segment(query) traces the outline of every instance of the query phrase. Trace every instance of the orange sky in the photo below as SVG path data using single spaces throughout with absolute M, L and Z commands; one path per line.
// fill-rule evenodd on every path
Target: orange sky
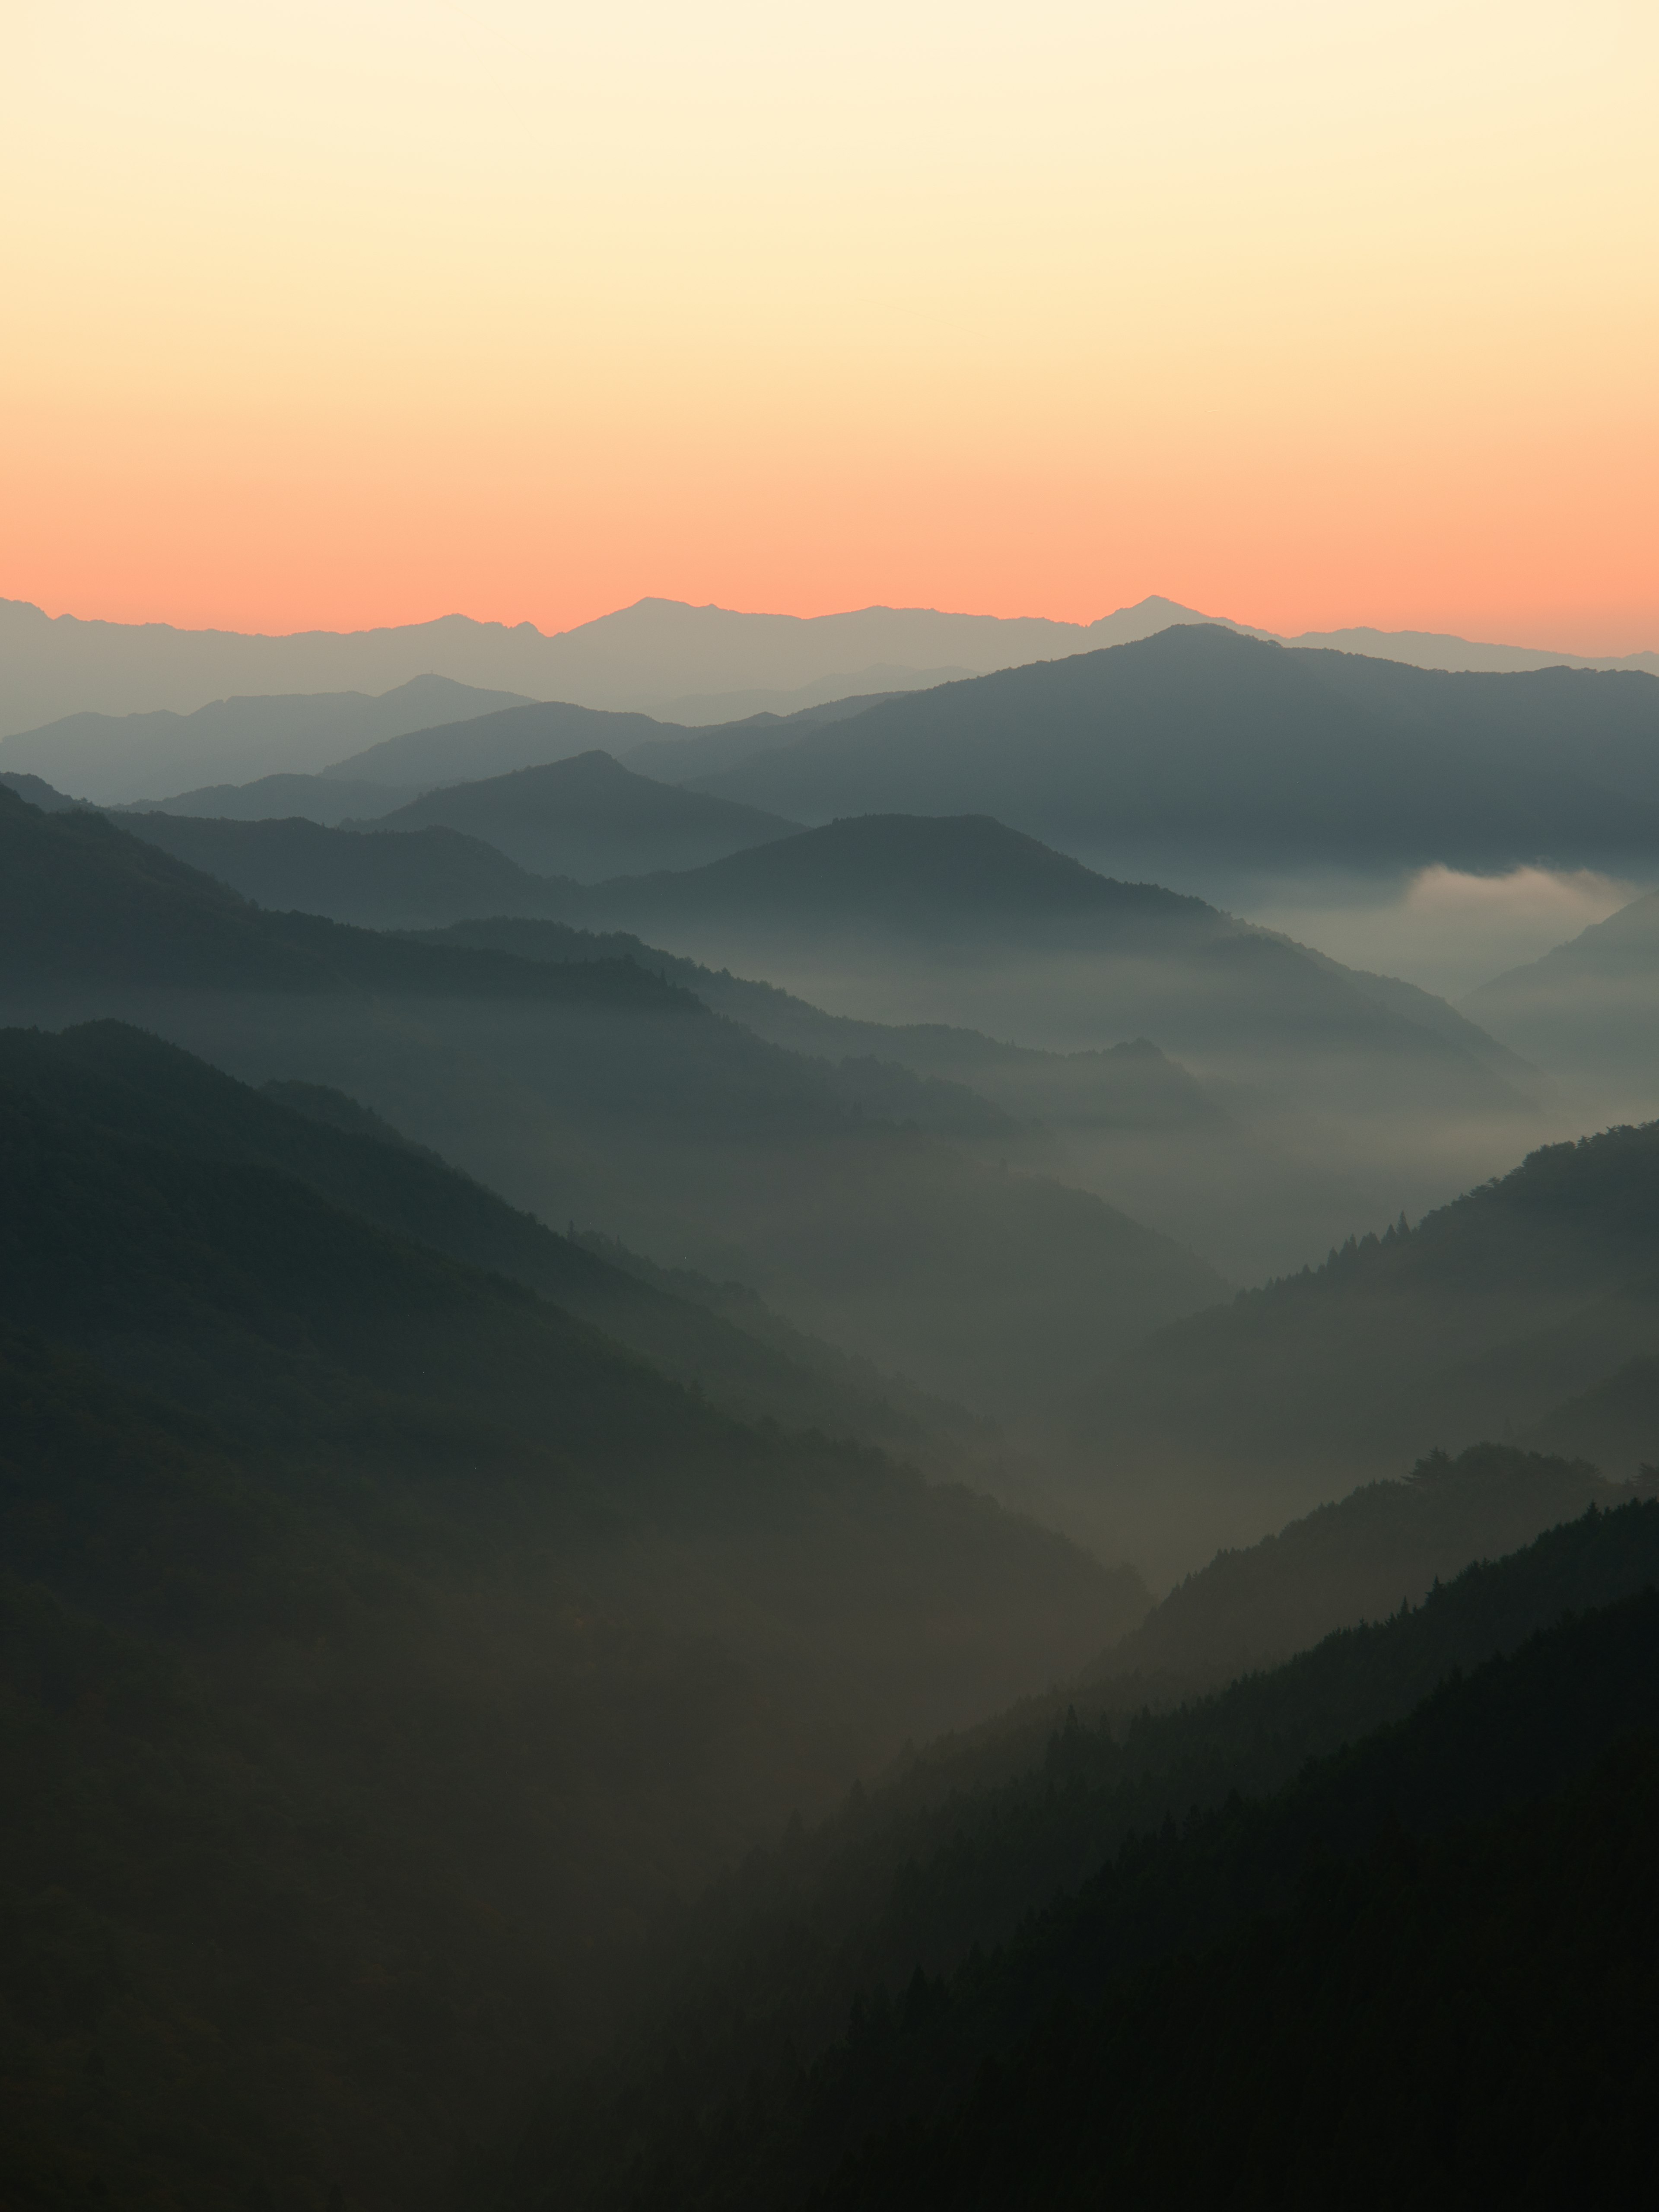
M 879 601 L 1086 618 L 1153 591 L 1286 632 L 1364 621 L 1611 653 L 1659 645 L 1659 13 L 1644 1 L 1316 6 L 1291 0 L 1071 4 L 615 5 L 601 13 L 499 0 L 58 0 L 51 9 L 0 0 L 0 182 L 9 213 L 0 246 L 0 593 L 76 613 L 275 630 L 415 620 L 454 610 L 557 629 L 647 593 L 807 613 Z

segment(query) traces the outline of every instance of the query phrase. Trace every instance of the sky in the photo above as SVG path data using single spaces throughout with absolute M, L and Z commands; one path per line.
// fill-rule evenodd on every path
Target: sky
M 558 629 L 647 594 L 805 614 L 878 603 L 1087 619 L 1152 592 L 1286 633 L 1367 622 L 1607 653 L 1658 646 L 1659 12 L 1649 0 L 1144 0 L 647 4 L 391 0 L 0 0 L 0 594 L 78 614 L 275 631 L 422 620 L 453 611 Z

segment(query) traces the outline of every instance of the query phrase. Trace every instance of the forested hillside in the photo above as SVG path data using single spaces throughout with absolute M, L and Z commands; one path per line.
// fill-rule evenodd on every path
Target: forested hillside
M 1226 1308 L 1161 1333 L 1127 1364 L 1107 1364 L 1076 1418 L 1102 1454 L 1147 1468 L 1290 1466 L 1368 1474 L 1401 1457 L 1528 1429 L 1653 1347 L 1659 1295 L 1659 1123 L 1541 1148 L 1510 1173 L 1423 1218 L 1348 1243 L 1320 1267 L 1242 1295 Z M 1634 1470 L 1622 1456 L 1605 1471 L 1623 1479 Z
M 22 1790 L 3 1844 L 5 2188 L 52 2203 L 85 2196 L 211 2208 L 258 2195 L 401 2208 L 438 2200 L 462 2141 L 501 2126 L 516 2087 L 597 2030 L 627 1990 L 628 1955 L 649 1920 L 799 1808 L 810 1816 L 901 1743 L 1064 1672 L 1144 1604 L 1137 1585 L 962 1490 L 934 1489 L 870 1449 L 743 1425 L 520 1285 L 455 1261 L 323 1195 L 344 1157 L 318 1126 L 107 1030 L 64 1042 L 10 1036 L 0 1054 L 0 1517 L 4 1518 L 0 1720 Z M 381 1215 L 447 1200 L 465 1223 L 466 1191 L 399 1173 L 398 1151 L 373 1139 Z
M 1575 1521 L 1498 1565 L 1472 1569 L 1382 1625 L 1340 1632 L 1290 1665 L 1168 1714 L 1043 1723 L 919 1767 L 813 1843 L 792 1842 L 709 1913 L 677 2009 L 576 2093 L 555 2094 L 500 2186 L 511 2203 L 544 2203 L 556 2172 L 565 2203 L 806 2204 L 823 2191 L 939 2202 L 968 2184 L 950 2146 L 980 2112 L 988 2062 L 1040 2071 L 1048 2027 L 1103 2040 L 1133 2035 L 1143 2002 L 1182 1959 L 1232 1989 L 1214 1946 L 1255 1941 L 1261 1917 L 1296 1943 L 1311 1867 L 1366 1890 L 1373 1854 L 1489 1820 L 1493 1864 L 1528 1847 L 1515 1814 L 1590 1777 L 1602 1754 L 1659 1727 L 1659 1506 L 1649 1502 Z M 1133 2100 L 1103 2105 L 1099 2094 L 1043 2105 L 1043 2129 L 1005 2121 L 1035 2189 L 1059 2186 L 1048 2157 L 1111 2161 Z M 1550 1978 L 1573 1971 L 1571 1921 L 1534 1944 L 1510 1927 L 1504 1942 Z M 1419 1938 L 1401 1935 L 1402 1972 L 1434 1977 L 1452 1929 L 1431 1917 Z M 1231 2111 L 1257 2077 L 1217 2039 L 1213 2093 Z M 1648 1814 L 1614 1794 L 1611 1828 L 1639 1851 Z M 1161 2056 L 1134 2093 L 1161 2113 Z M 1024 2202 L 1014 2166 L 996 2165 L 999 2186 Z M 1548 2111 L 1565 2123 L 1574 2100 L 1557 2085 Z M 1223 2013 L 1248 2045 L 1247 2008 Z M 1328 1942 L 1348 1923 L 1315 1923 Z M 1179 2148 L 1159 2136 L 1179 2181 Z

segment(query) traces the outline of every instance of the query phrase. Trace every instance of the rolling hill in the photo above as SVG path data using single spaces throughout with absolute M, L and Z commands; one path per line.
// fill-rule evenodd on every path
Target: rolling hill
M 1072 852 L 1156 868 L 1161 857 L 1200 854 L 1267 867 L 1311 863 L 1397 866 L 1437 861 L 1484 869 L 1527 859 L 1620 868 L 1659 849 L 1659 679 L 1642 673 L 1553 670 L 1515 674 L 1443 673 L 1352 654 L 1285 648 L 1214 626 L 1183 624 L 1133 643 L 1012 670 L 895 700 L 699 782 L 698 787 L 813 823 L 855 813 L 986 813 Z
M 486 842 L 534 873 L 591 883 L 609 878 L 694 868 L 799 830 L 798 823 L 630 772 L 605 751 L 592 750 L 487 780 L 432 790 L 377 818 L 376 829 L 400 833 L 437 827 Z M 507 911 L 474 906 L 470 913 Z

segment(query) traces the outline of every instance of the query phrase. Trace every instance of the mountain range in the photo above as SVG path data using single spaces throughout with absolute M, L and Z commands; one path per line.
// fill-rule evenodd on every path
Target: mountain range
M 635 775 L 605 751 L 594 750 L 555 763 L 465 784 L 443 786 L 375 818 L 375 831 L 390 834 L 439 828 L 485 842 L 536 873 L 594 883 L 611 877 L 694 869 L 747 848 L 793 835 L 799 824 L 734 802 Z M 496 911 L 475 903 L 465 911 L 471 916 Z
M 268 773 L 308 774 L 401 733 L 464 717 L 474 718 L 518 702 L 511 693 L 464 684 L 422 673 L 375 697 L 359 691 L 222 697 L 185 712 L 160 708 L 145 711 L 79 710 L 39 730 L 27 725 L 0 746 L 4 768 L 38 773 L 71 795 L 111 804 L 151 800 L 189 785 L 245 781 Z
M 0 1012 L 18 1023 L 116 1016 L 162 1034 L 246 1079 L 298 1079 L 343 1091 L 544 1219 L 607 1229 L 658 1261 L 742 1282 L 808 1332 L 988 1414 L 1041 1406 L 1093 1348 L 1224 1295 L 1223 1279 L 1191 1253 L 1099 1199 L 1038 1173 L 1016 1173 L 921 1127 L 908 1106 L 921 1086 L 901 1074 L 879 1088 L 763 1041 L 629 958 L 551 963 L 483 949 L 390 936 L 303 915 L 267 913 L 90 811 L 46 815 L 0 793 Z M 433 832 L 363 840 L 394 850 Z
M 828 695 L 905 688 L 951 668 L 981 672 L 1127 641 L 1177 623 L 1214 619 L 1156 597 L 1085 624 L 881 608 L 805 619 L 648 599 L 558 635 L 454 616 L 398 629 L 268 637 L 49 617 L 24 601 L 0 601 L 0 689 L 8 702 L 0 738 L 82 712 L 123 714 L 165 709 L 185 714 L 233 694 L 385 690 L 427 674 L 527 696 L 713 721 L 812 703 Z M 1295 640 L 1441 666 L 1635 665 L 1659 673 L 1659 657 L 1644 653 L 1616 664 L 1414 634 L 1355 631 Z
M 1528 674 L 1444 674 L 1335 652 L 1285 649 L 1210 625 L 1182 625 L 1133 644 L 1016 669 L 886 702 L 697 781 L 697 787 L 817 823 L 854 812 L 984 812 L 1085 857 L 1136 866 L 1218 857 L 1263 868 L 1311 865 L 1407 867 L 1433 861 L 1483 870 L 1529 860 L 1619 868 L 1659 852 L 1659 678 L 1644 673 L 1553 670 Z

